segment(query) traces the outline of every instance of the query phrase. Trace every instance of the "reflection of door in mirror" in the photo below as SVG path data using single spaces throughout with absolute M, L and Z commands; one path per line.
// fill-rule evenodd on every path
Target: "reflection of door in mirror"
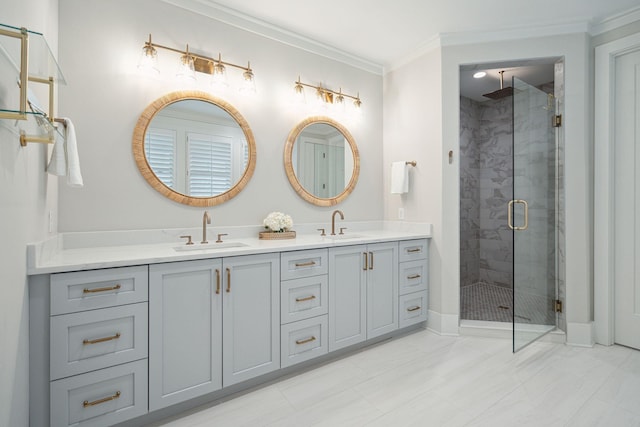
M 345 159 L 351 159 L 351 149 L 344 137 L 335 127 L 325 124 L 315 124 L 311 127 L 307 127 L 301 133 L 293 149 L 293 166 L 300 184 L 318 198 L 332 198 L 343 192 L 351 177 L 351 168 L 354 166 L 345 164 Z M 349 174 L 344 173 L 349 169 Z
M 243 131 L 232 117 L 223 110 L 212 104 L 197 100 L 188 100 L 172 104 L 162 109 L 152 120 L 145 135 L 145 155 L 150 166 L 156 175 L 165 185 L 182 194 L 197 197 L 209 197 L 224 193 L 237 183 L 245 171 L 248 160 L 248 146 Z

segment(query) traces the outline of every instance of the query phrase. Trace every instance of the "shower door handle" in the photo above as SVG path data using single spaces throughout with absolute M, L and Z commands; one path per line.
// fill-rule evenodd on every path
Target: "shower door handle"
M 508 225 L 510 229 L 518 231 L 522 231 L 528 229 L 528 203 L 524 200 L 519 199 L 515 199 L 508 202 Z M 524 208 L 524 222 L 523 226 L 514 226 L 512 221 L 513 205 L 515 204 L 522 204 Z

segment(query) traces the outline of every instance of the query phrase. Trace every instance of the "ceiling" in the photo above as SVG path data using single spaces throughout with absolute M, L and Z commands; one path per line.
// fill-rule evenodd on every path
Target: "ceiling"
M 540 59 L 505 62 L 501 63 L 479 64 L 468 65 L 460 67 L 460 94 L 466 97 L 480 102 L 489 101 L 490 99 L 482 95 L 495 91 L 501 88 L 500 76 L 499 72 L 504 70 L 504 87 L 508 87 L 512 86 L 512 78 L 515 77 L 537 87 L 554 81 L 554 63 L 561 58 L 544 58 Z M 472 75 L 478 71 L 482 71 L 486 72 L 486 76 L 479 79 L 474 78 Z
M 586 29 L 597 25 L 607 18 L 631 11 L 640 11 L 638 0 L 513 0 L 509 1 L 499 0 L 326 0 L 314 3 L 298 0 L 168 0 L 173 3 L 206 4 L 215 8 L 221 6 L 228 12 L 242 16 L 247 20 L 263 24 L 267 27 L 305 38 L 335 50 L 386 68 L 402 61 L 439 36 L 503 32 L 544 27 L 549 28 L 571 25 Z

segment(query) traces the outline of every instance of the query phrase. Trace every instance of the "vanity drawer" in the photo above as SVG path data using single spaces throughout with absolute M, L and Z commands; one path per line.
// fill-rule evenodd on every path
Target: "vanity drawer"
M 147 335 L 148 329 L 147 302 L 122 306 L 50 317 L 50 372 L 51 380 L 62 378 L 144 358 L 148 356 L 148 342 Z
M 418 261 L 412 261 L 400 263 L 399 274 L 399 295 L 403 295 L 414 292 L 427 290 L 428 281 L 427 260 L 420 260 Z
M 412 325 L 427 320 L 427 292 L 419 292 L 400 296 L 399 301 L 399 316 L 400 314 L 399 325 L 400 328 Z
M 328 326 L 327 315 L 316 317 L 281 326 L 281 367 L 284 368 L 328 353 Z
M 80 424 L 84 426 L 109 426 L 148 413 L 147 378 L 147 360 L 141 360 L 51 382 L 50 387 L 50 416 L 51 426 L 74 426 Z
M 281 253 L 281 280 L 288 280 L 305 277 L 327 274 L 328 270 L 327 260 L 328 260 L 328 249 L 316 249 L 314 250 L 309 250 L 286 252 Z
M 402 262 L 412 261 L 422 259 L 427 259 L 428 255 L 428 241 L 425 239 L 415 239 L 417 240 L 399 241 L 399 261 Z
M 148 301 L 148 266 L 143 266 L 128 267 L 53 274 L 51 276 L 51 315 L 55 315 L 140 302 Z
M 328 282 L 327 275 L 317 276 L 286 281 L 281 282 L 281 323 L 284 324 L 309 318 L 328 313 Z

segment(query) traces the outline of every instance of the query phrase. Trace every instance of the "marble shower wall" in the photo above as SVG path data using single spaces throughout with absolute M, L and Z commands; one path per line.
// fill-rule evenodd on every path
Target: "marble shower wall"
M 479 151 L 481 104 L 461 96 L 460 103 L 460 231 L 460 279 L 461 287 L 479 282 L 479 270 L 480 266 L 479 251 L 480 220 L 479 189 L 480 176 L 479 172 L 480 158 L 480 149 Z
M 461 96 L 460 135 L 460 166 L 461 208 L 460 207 L 461 286 L 481 282 L 508 288 L 512 287 L 512 267 L 513 257 L 512 236 L 507 224 L 507 204 L 512 198 L 512 101 L 510 97 L 481 103 Z

